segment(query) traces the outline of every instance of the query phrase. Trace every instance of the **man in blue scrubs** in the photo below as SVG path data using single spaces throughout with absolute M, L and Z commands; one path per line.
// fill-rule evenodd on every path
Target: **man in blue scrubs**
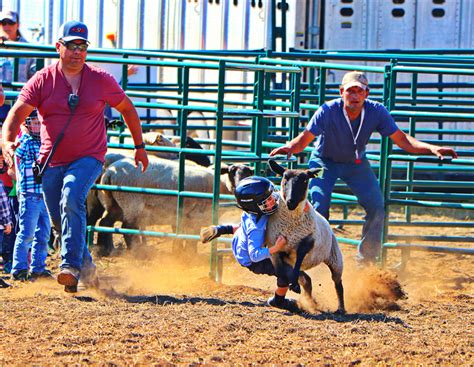
M 356 71 L 345 74 L 340 87 L 340 98 L 327 102 L 318 109 L 303 132 L 285 145 L 271 151 L 270 155 L 285 154 L 289 157 L 302 151 L 317 137 L 316 143 L 309 162 L 309 168 L 322 167 L 326 169 L 322 178 L 311 179 L 310 188 L 311 200 L 316 210 L 328 219 L 331 196 L 336 180 L 339 178 L 347 184 L 357 198 L 359 203 L 367 211 L 362 232 L 362 238 L 358 248 L 358 261 L 363 264 L 374 263 L 380 254 L 383 223 L 385 214 L 382 194 L 376 178 L 366 157 L 366 146 L 372 133 L 377 130 L 384 137 L 388 136 L 394 143 L 407 152 L 417 154 L 433 154 L 441 159 L 445 156 L 458 157 L 452 148 L 438 146 L 422 142 L 406 134 L 399 129 L 389 112 L 382 104 L 368 99 L 369 91 L 368 81 L 364 73 Z

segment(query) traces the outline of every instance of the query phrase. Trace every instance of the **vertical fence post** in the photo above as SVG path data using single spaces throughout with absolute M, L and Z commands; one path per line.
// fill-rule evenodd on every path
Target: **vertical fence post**
M 185 148 L 187 129 L 187 121 L 188 111 L 187 109 L 189 93 L 189 67 L 185 65 L 182 69 L 182 75 L 180 88 L 182 92 L 181 108 L 178 113 L 178 121 L 180 137 L 180 149 Z M 182 220 L 184 209 L 184 198 L 180 193 L 185 190 L 184 184 L 185 174 L 185 155 L 181 150 L 179 153 L 178 188 L 177 206 L 176 229 L 176 235 L 181 233 Z
M 390 181 L 391 177 L 391 162 L 388 157 L 391 151 L 392 146 L 391 141 L 388 137 L 383 137 L 381 141 L 381 151 L 379 168 L 379 181 L 381 188 L 384 201 L 384 212 L 385 210 L 384 222 L 381 236 L 382 242 L 380 265 L 385 266 L 387 254 L 387 250 L 384 245 L 386 242 L 388 234 L 389 218 L 389 204 L 391 185 Z M 394 109 L 396 94 L 396 72 L 392 69 L 396 64 L 396 60 L 392 60 L 390 64 L 385 66 L 384 79 L 384 93 L 383 98 L 386 108 L 390 111 Z
M 219 61 L 218 84 L 218 88 L 216 112 L 216 131 L 215 138 L 214 175 L 212 215 L 212 222 L 216 225 L 218 222 L 218 209 L 220 189 L 220 173 L 222 154 L 222 139 L 223 131 L 224 109 L 225 79 L 225 73 L 226 63 L 223 59 Z M 223 262 L 218 260 L 217 249 L 217 241 L 215 240 L 211 243 L 210 266 L 210 278 L 220 282 L 222 275 L 222 270 Z
M 418 75 L 417 73 L 413 73 L 411 82 L 410 95 L 412 102 L 412 106 L 416 106 Z M 416 133 L 416 117 L 409 117 L 409 135 L 415 137 Z M 408 164 L 406 176 L 408 181 L 413 181 L 414 177 L 414 162 L 408 162 Z M 411 222 L 411 206 L 405 206 L 405 218 L 407 222 Z M 406 191 L 412 191 L 414 186 L 410 184 L 406 186 Z
M 126 91 L 128 86 L 128 65 L 126 64 L 122 64 L 122 74 L 121 85 L 123 90 Z M 126 124 L 122 123 L 119 128 L 120 135 L 119 136 L 119 143 L 123 144 L 125 140 L 124 136 L 122 134 L 125 130 L 125 125 Z M 126 59 L 128 58 L 128 55 L 123 55 L 123 58 Z M 123 118 L 121 115 L 120 118 L 123 122 Z
M 290 73 L 290 83 L 291 87 L 290 94 L 290 112 L 298 112 L 299 114 L 300 108 L 300 103 L 301 81 L 301 73 Z M 290 140 L 294 139 L 299 133 L 300 120 L 299 116 L 297 117 L 293 117 L 289 120 L 291 120 L 291 127 L 289 133 L 290 134 L 289 139 Z M 290 162 L 289 165 L 292 169 L 297 167 L 297 162 Z
M 254 152 L 256 156 L 261 157 L 262 153 L 262 145 L 264 125 L 264 118 L 261 113 L 263 112 L 264 108 L 264 99 L 265 73 L 262 69 L 256 72 L 256 95 L 254 95 L 254 108 L 258 110 L 260 114 L 256 116 L 253 120 L 252 128 L 253 136 L 252 152 Z M 257 161 L 255 164 L 255 173 L 260 174 L 262 165 L 261 161 Z

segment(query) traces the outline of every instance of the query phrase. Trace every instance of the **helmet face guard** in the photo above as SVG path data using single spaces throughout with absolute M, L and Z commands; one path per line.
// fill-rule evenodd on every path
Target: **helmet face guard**
M 279 196 L 275 190 L 273 183 L 264 177 L 252 176 L 244 179 L 239 183 L 235 190 L 235 196 L 237 201 L 237 205 L 246 212 L 258 215 L 268 215 L 274 213 L 278 207 L 279 200 Z
M 39 139 L 40 137 L 41 123 L 37 115 L 33 116 L 30 116 L 26 118 L 25 123 L 26 126 L 30 135 L 34 138 Z
M 278 209 L 279 201 L 280 196 L 277 191 L 274 191 L 270 196 L 263 201 L 257 204 L 262 214 L 268 215 L 272 214 Z

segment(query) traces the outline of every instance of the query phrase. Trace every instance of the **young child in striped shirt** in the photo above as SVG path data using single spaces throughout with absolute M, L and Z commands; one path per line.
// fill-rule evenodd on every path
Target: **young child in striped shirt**
M 31 278 L 52 277 L 51 273 L 46 267 L 46 260 L 51 226 L 44 199 L 41 185 L 35 182 L 32 169 L 33 163 L 38 157 L 40 148 L 40 123 L 34 111 L 26 120 L 22 128 L 22 134 L 18 142 L 18 146 L 15 151 L 15 161 L 17 176 L 17 189 L 19 204 L 19 229 L 14 246 L 12 270 L 11 274 L 14 280 L 25 281 Z M 28 253 L 31 248 L 31 267 L 28 263 Z

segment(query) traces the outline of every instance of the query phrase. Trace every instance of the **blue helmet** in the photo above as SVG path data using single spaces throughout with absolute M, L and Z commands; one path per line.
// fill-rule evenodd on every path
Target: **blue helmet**
M 237 201 L 237 205 L 242 209 L 247 212 L 259 215 L 268 215 L 273 213 L 278 209 L 279 197 L 272 182 L 263 177 L 255 176 L 251 176 L 240 181 L 235 190 L 235 196 Z

